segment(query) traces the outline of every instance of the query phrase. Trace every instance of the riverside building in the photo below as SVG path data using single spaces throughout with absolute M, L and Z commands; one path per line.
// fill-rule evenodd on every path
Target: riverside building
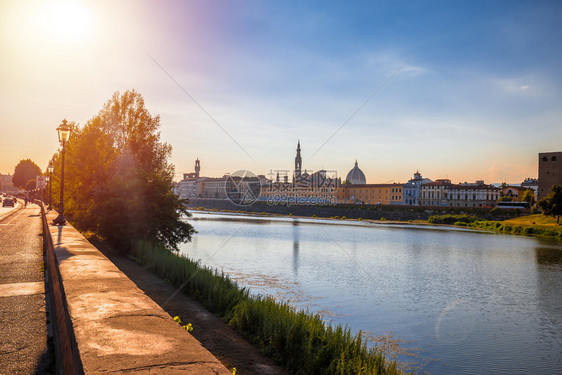
M 358 204 L 381 205 L 401 205 L 403 200 L 403 184 L 342 184 L 338 190 L 337 195 L 337 202 L 345 204 Z
M 544 153 L 539 153 L 538 164 L 538 182 L 537 201 L 547 196 L 552 186 L 556 184 L 558 185 L 562 185 L 562 152 L 548 152 Z
M 492 185 L 485 184 L 484 181 L 479 180 L 474 183 L 463 183 L 456 185 L 451 185 L 448 194 L 447 206 L 452 207 L 466 207 L 470 208 L 493 207 L 495 206 L 500 196 L 500 189 Z
M 423 184 L 431 183 L 433 181 L 427 178 L 423 178 L 418 170 L 414 175 L 414 177 L 407 182 L 404 186 L 403 193 L 403 205 L 419 205 L 419 201 L 421 186 Z

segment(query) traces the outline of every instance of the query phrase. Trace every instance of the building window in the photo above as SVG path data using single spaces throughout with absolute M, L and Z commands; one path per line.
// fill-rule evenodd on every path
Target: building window
M 557 161 L 556 156 L 552 156 L 551 161 L 556 161 L 556 159 Z
M 543 162 L 548 160 L 548 159 L 545 155 L 542 159 Z

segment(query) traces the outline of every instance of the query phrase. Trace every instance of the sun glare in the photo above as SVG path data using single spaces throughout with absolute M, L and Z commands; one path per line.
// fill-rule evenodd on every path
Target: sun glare
M 60 1 L 46 1 L 22 3 L 15 21 L 15 29 L 19 29 L 22 37 L 28 40 L 34 40 L 35 44 L 50 45 L 74 43 L 78 43 L 92 36 L 93 26 L 93 13 L 86 2 L 76 1 L 58 0 Z
M 47 9 L 45 22 L 47 27 L 53 34 L 53 36 L 60 38 L 71 39 L 83 37 L 90 31 L 91 23 L 91 16 L 84 4 L 76 1 L 62 1 L 49 4 Z

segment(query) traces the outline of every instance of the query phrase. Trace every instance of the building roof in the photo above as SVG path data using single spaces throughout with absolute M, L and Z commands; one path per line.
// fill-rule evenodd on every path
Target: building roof
M 366 179 L 364 173 L 359 169 L 357 160 L 356 160 L 354 168 L 350 170 L 348 174 L 347 173 L 346 182 L 347 180 L 350 184 L 354 184 L 356 185 L 360 184 L 362 185 L 366 184 Z
M 348 184 L 342 185 L 342 187 L 349 188 L 377 188 L 396 187 L 403 187 L 403 184 L 398 183 L 395 183 L 391 184 Z
M 441 186 L 445 185 L 450 186 L 452 185 L 451 181 L 446 179 L 439 179 L 435 181 L 423 184 L 421 185 L 424 186 Z
M 507 186 L 501 187 L 501 190 L 510 189 L 522 191 L 530 190 L 529 189 L 528 187 L 516 186 L 509 185 Z

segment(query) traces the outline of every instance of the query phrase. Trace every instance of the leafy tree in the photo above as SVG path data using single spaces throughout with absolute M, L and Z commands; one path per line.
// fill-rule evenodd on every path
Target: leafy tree
M 533 190 L 532 189 L 528 189 L 523 193 L 522 200 L 522 201 L 527 202 L 528 202 L 530 206 L 533 206 L 535 202 L 535 195 Z
M 558 225 L 560 222 L 560 216 L 562 213 L 562 186 L 558 185 L 552 185 L 551 190 L 547 196 L 539 201 L 538 204 L 542 211 L 544 215 L 556 217 Z
M 168 160 L 171 154 L 171 146 L 160 141 L 160 118 L 149 113 L 140 94 L 133 90 L 122 93 L 116 92 L 97 115 L 90 120 L 81 128 L 76 128 L 67 144 L 65 164 L 65 214 L 73 224 L 82 230 L 92 231 L 109 240 L 123 250 L 127 250 L 139 240 L 147 240 L 174 249 L 182 242 L 190 240 L 195 229 L 183 219 L 189 215 L 184 203 L 172 192 L 174 169 Z M 60 172 L 55 169 L 55 175 L 60 176 Z M 54 158 L 56 164 L 59 157 L 57 154 Z
M 19 162 L 16 167 L 13 175 L 12 180 L 13 185 L 19 188 L 24 188 L 26 184 L 29 180 L 35 180 L 37 175 L 42 175 L 41 169 L 30 159 L 24 159 Z
M 35 179 L 31 179 L 23 186 L 24 190 L 29 191 L 34 190 L 36 187 L 36 181 Z

